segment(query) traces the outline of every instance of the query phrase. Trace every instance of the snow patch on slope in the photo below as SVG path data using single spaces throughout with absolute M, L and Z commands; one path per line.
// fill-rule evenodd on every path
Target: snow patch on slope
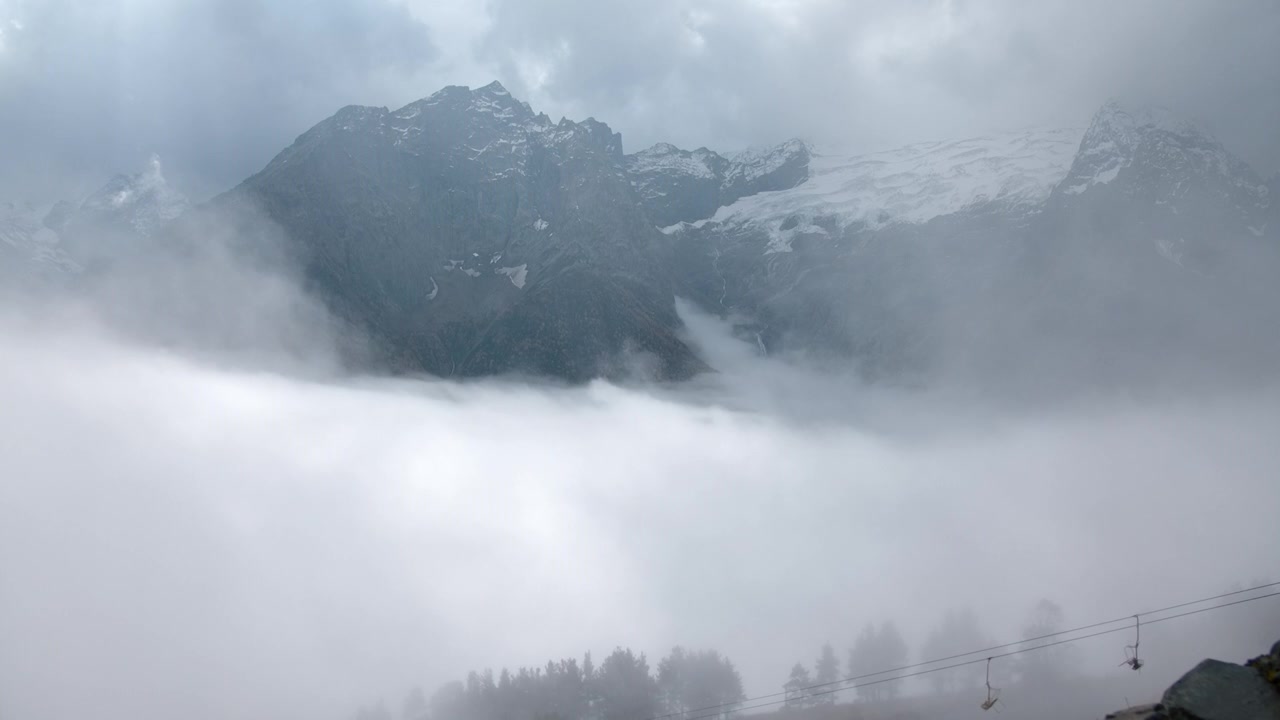
M 523 289 L 527 275 L 527 264 L 522 264 L 518 266 L 498 268 L 496 272 L 502 274 L 506 275 L 515 287 Z
M 1159 254 L 1167 260 L 1179 266 L 1183 266 L 1183 260 L 1185 253 L 1185 240 L 1180 238 L 1175 240 L 1164 238 L 1158 238 L 1153 241 Z
M 1030 206 L 1042 203 L 1070 168 L 1083 131 L 1077 129 L 1018 132 L 949 142 L 929 142 L 866 155 L 813 154 L 809 166 L 809 179 L 792 189 L 752 195 L 720 209 L 711 220 L 718 223 L 763 225 L 771 229 L 770 252 L 786 252 L 795 233 L 814 230 L 811 219 L 821 216 L 835 217 L 845 226 L 860 222 L 875 227 L 896 223 L 921 223 L 991 201 Z M 795 230 L 781 231 L 782 224 L 795 215 Z M 663 228 L 663 232 L 674 232 L 676 228 Z

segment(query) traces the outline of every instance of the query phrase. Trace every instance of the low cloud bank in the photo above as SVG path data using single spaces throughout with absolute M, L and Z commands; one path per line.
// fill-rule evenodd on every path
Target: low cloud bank
M 453 679 L 472 667 L 527 664 L 626 644 L 658 655 L 676 643 L 720 648 L 740 665 L 750 693 L 771 691 L 824 640 L 845 647 L 865 622 L 893 618 L 914 648 L 949 607 L 975 607 L 993 635 L 1014 639 L 1029 608 L 1043 595 L 1066 607 L 1069 621 L 1086 622 L 1219 591 L 1273 569 L 1280 405 L 1275 390 L 1151 406 L 1117 405 L 1012 419 L 941 403 L 925 424 L 894 421 L 892 430 L 828 411 L 817 421 L 787 410 L 855 395 L 846 389 L 823 396 L 821 382 L 739 354 L 740 360 L 686 400 L 678 389 L 624 388 L 601 383 L 573 390 L 504 383 L 314 378 L 250 369 L 124 339 L 89 323 L 35 323 L 9 312 L 0 322 L 0 561 L 5 589 L 0 598 L 0 691 L 6 716 L 37 719 L 91 713 L 101 717 L 341 717 L 370 698 Z M 903 396 L 904 417 L 924 417 L 925 398 Z M 1172 623 L 1150 633 L 1171 650 L 1179 629 Z M 880 412 L 892 408 L 888 393 L 869 394 Z M 715 321 L 694 318 L 691 327 L 704 333 Z
M 86 715 L 107 718 L 345 717 L 379 696 L 394 704 L 410 686 L 433 687 L 475 668 L 527 665 L 625 645 L 659 656 L 676 644 L 719 649 L 738 663 L 749 694 L 776 691 L 794 661 L 810 662 L 824 641 L 844 652 L 865 623 L 895 620 L 917 660 L 923 639 L 949 609 L 972 608 L 993 638 L 1017 639 L 1029 610 L 1044 596 L 1065 608 L 1067 625 L 1114 617 L 1274 577 L 1280 389 L 1266 388 L 1156 400 L 1092 399 L 1046 411 L 986 406 L 970 395 L 879 388 L 758 356 L 720 321 L 682 306 L 691 339 L 719 371 L 686 385 L 551 387 L 505 380 L 462 383 L 355 376 L 343 369 L 359 344 L 289 279 L 258 258 L 248 266 L 214 240 L 129 260 L 133 272 L 91 274 L 76 293 L 6 294 L 0 322 L 0 714 L 24 720 Z M 1154 652 L 1142 677 L 1153 691 L 1204 653 L 1239 658 L 1271 642 L 1280 616 L 1273 605 L 1204 623 L 1192 643 L 1177 622 L 1142 635 Z M 1086 670 L 1110 671 L 1123 642 L 1081 648 Z

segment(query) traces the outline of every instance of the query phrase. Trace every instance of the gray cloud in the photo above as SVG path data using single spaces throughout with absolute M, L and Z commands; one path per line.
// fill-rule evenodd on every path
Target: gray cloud
M 571 390 L 503 384 L 307 378 L 266 372 L 122 337 L 84 307 L 73 313 L 10 302 L 0 320 L 0 374 L 26 378 L 0 387 L 0 546 L 5 591 L 0 598 L 0 695 L 6 715 L 36 720 L 92 713 L 99 717 L 342 717 L 380 695 L 393 703 L 414 683 L 430 688 L 475 667 L 530 664 L 624 644 L 659 654 L 676 643 L 720 648 L 739 664 L 750 692 L 773 692 L 794 660 L 808 661 L 823 641 L 846 648 L 864 622 L 892 617 L 915 648 L 947 608 L 973 606 L 998 639 L 1016 638 L 1027 609 L 1041 596 L 1053 597 L 1078 624 L 1208 594 L 1254 578 L 1270 561 L 1280 403 L 1274 390 L 1138 404 L 1112 400 L 1054 413 L 1007 415 L 921 395 L 847 392 L 840 382 L 751 356 L 713 319 L 690 315 L 691 330 L 725 370 L 699 393 L 674 395 L 602 384 Z M 1159 659 L 1127 692 L 1151 693 L 1202 652 L 1232 657 L 1262 650 L 1276 608 L 1262 605 L 1241 614 L 1151 629 L 1143 641 Z M 270 309 L 299 302 L 275 289 L 245 300 L 283 329 L 315 320 Z M 863 405 L 861 420 L 796 412 L 834 397 Z M 1089 668 L 1111 669 L 1120 641 L 1081 644 Z M 257 281 L 223 265 L 227 285 L 250 289 Z M 1093 698 L 1104 709 L 1118 698 Z
M 1105 98 L 1115 96 L 1168 105 L 1200 121 L 1266 175 L 1280 169 L 1280 151 L 1271 122 L 1280 112 L 1280 9 L 1266 0 L 1157 2 L 843 2 L 835 0 L 667 0 L 617 4 L 584 0 L 510 1 L 343 0 L 330 3 L 266 3 L 261 0 L 81 3 L 0 1 L 0 100 L 8 110 L 0 121 L 0 150 L 8 160 L 0 180 L 5 195 L 58 194 L 74 179 L 75 192 L 84 192 L 111 174 L 138 168 L 150 152 L 159 153 L 181 187 L 198 196 L 224 189 L 257 169 L 305 129 L 346 103 L 399 106 L 449 83 L 479 85 L 495 77 L 548 114 L 599 118 L 616 127 L 632 150 L 660 141 L 727 149 L 797 136 L 859 150 L 1034 125 L 1083 125 Z
M 83 3 L 61 0 L 26 2 L 0 2 L 0 22 L 6 22 L 0 59 L 0 101 L 6 109 L 0 122 L 0 153 L 7 159 L 0 186 L 9 193 L 60 190 L 70 181 L 83 193 L 116 172 L 134 172 L 153 151 L 165 159 L 170 176 L 197 194 L 220 190 L 259 168 L 304 130 L 344 104 L 378 102 L 387 87 L 410 83 L 437 55 L 428 30 L 402 6 L 383 0 L 344 0 L 320 3 L 225 0 L 173 3 L 160 1 Z
M 822 0 L 659 2 L 621 5 L 572 0 L 536 4 L 498 1 L 493 8 L 494 23 L 484 48 L 522 93 L 564 112 L 597 115 L 621 128 L 633 149 L 660 140 L 724 147 L 771 142 L 794 135 L 863 149 L 1028 125 L 1082 125 L 1106 98 L 1113 95 L 1166 104 L 1196 117 L 1266 172 L 1278 169 L 1280 154 L 1270 120 L 1280 112 L 1280 48 L 1273 39 L 1280 28 L 1280 10 L 1272 3 L 1154 2 L 1116 3 L 1098 2 L 829 2 Z

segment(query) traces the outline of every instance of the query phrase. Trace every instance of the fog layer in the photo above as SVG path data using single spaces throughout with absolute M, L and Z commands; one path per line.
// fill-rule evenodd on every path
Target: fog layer
M 715 647 L 735 659 L 750 693 L 775 691 L 796 659 L 808 660 L 823 641 L 846 647 L 863 624 L 893 618 L 914 648 L 948 608 L 973 607 L 996 638 L 1016 639 L 1028 608 L 1045 596 L 1066 607 L 1068 623 L 1086 623 L 1214 593 L 1269 572 L 1274 562 L 1280 399 L 1275 389 L 1138 405 L 1119 399 L 1093 401 L 1073 410 L 1014 416 L 917 394 L 871 393 L 749 356 L 713 320 L 688 314 L 690 327 L 725 370 L 698 388 L 654 390 L 597 383 L 583 388 L 360 378 L 318 380 L 259 370 L 120 335 L 86 311 L 49 313 L 56 303 L 34 310 L 11 303 L 0 324 L 0 583 L 0 712 L 28 720 L 90 714 L 104 718 L 345 717 L 360 703 L 457 678 L 470 668 L 522 665 L 626 644 L 655 656 L 676 644 Z M 1275 633 L 1262 629 L 1217 650 L 1238 654 L 1260 650 Z M 1143 639 L 1174 653 L 1184 627 L 1169 622 Z M 1187 667 L 1169 656 L 1151 659 L 1150 677 L 1166 677 Z M 1124 641 L 1118 636 L 1097 650 L 1107 672 Z M 1213 648 L 1184 648 L 1193 659 Z

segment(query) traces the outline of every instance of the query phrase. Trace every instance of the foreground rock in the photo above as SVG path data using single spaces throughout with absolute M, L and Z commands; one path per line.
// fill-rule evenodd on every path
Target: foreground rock
M 1244 666 L 1211 659 L 1204 660 L 1165 691 L 1160 704 L 1129 709 L 1107 716 L 1111 720 L 1280 720 L 1280 690 L 1277 686 L 1276 668 L 1280 666 L 1280 641 L 1267 654 L 1254 659 Z

